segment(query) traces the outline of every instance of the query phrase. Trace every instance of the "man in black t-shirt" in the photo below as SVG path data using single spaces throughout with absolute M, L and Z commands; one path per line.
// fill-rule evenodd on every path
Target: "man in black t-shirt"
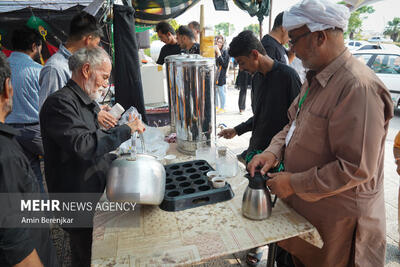
M 11 227 L 9 224 L 13 215 L 19 217 L 20 215 L 11 210 L 6 209 L 15 199 L 11 196 L 19 194 L 24 194 L 39 193 L 39 185 L 28 160 L 15 138 L 18 133 L 16 129 L 4 124 L 5 118 L 11 113 L 12 105 L 13 89 L 11 83 L 11 71 L 6 57 L 0 52 L 0 192 L 2 196 L 2 210 L 0 214 L 0 266 L 4 267 L 17 265 L 34 267 L 38 266 L 58 266 L 55 250 L 51 240 L 49 227 L 37 228 L 19 228 L 13 223 Z
M 181 49 L 177 41 L 176 36 L 175 30 L 173 28 L 169 23 L 165 22 L 161 22 L 157 24 L 156 29 L 157 34 L 160 40 L 166 44 L 161 48 L 161 50 L 159 56 L 159 57 L 156 63 L 163 66 L 165 57 L 169 56 L 170 55 L 175 55 L 180 53 Z
M 295 70 L 288 66 L 270 58 L 266 53 L 261 43 L 251 31 L 243 31 L 236 37 L 232 41 L 229 48 L 229 55 L 234 58 L 239 64 L 240 70 L 254 74 L 252 85 L 253 89 L 252 101 L 253 117 L 231 129 L 225 129 L 220 132 L 219 136 L 229 139 L 247 132 L 251 130 L 252 134 L 247 152 L 248 156 L 251 152 L 262 151 L 267 148 L 272 138 L 276 134 L 288 123 L 287 110 L 294 99 L 298 95 L 301 85 L 300 80 Z
M 273 27 L 270 33 L 265 35 L 262 39 L 261 42 L 266 52 L 269 57 L 282 63 L 288 65 L 292 62 L 294 58 L 294 54 L 284 48 L 283 45 L 287 44 L 289 40 L 288 33 L 286 29 L 282 27 L 283 13 L 284 12 L 280 12 L 275 18 Z
M 200 46 L 199 44 L 195 42 L 195 37 L 193 33 L 188 26 L 180 26 L 177 31 L 177 39 L 180 46 L 182 50 L 181 51 L 182 53 L 193 54 L 200 54 Z

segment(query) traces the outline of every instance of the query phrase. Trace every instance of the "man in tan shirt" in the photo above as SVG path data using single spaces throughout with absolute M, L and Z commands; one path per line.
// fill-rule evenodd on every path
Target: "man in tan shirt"
M 283 25 L 289 32 L 291 48 L 302 61 L 303 65 L 310 70 L 302 87 L 300 95 L 294 100 L 288 112 L 289 122 L 282 131 L 275 135 L 269 147 L 261 154 L 253 158 L 247 167 L 253 176 L 257 166 L 262 166 L 261 173 L 265 173 L 280 160 L 284 160 L 285 172 L 269 175 L 273 178 L 266 183 L 272 191 L 313 224 L 318 230 L 324 242 L 323 248 L 319 249 L 298 238 L 292 238 L 278 243 L 278 245 L 291 253 L 296 266 L 334 267 L 347 266 L 384 266 L 386 245 L 385 212 L 383 187 L 384 147 L 389 121 L 393 116 L 393 105 L 388 91 L 383 84 L 371 70 L 352 56 L 344 46 L 343 29 L 347 28 L 349 13 L 346 7 L 324 0 L 306 0 L 290 8 L 283 16 Z

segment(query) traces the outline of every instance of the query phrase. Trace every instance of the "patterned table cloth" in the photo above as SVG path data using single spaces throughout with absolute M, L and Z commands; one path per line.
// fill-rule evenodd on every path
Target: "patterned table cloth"
M 253 221 L 242 216 L 241 211 L 242 195 L 249 181 L 243 177 L 245 173 L 243 165 L 237 176 L 227 179 L 235 194 L 234 198 L 228 201 L 175 212 L 167 212 L 162 210 L 157 206 L 137 206 L 134 212 L 122 212 L 117 215 L 108 213 L 95 213 L 92 252 L 92 266 L 133 266 L 137 267 L 148 266 L 185 266 L 193 264 L 286 239 L 295 236 L 299 236 L 317 247 L 322 247 L 323 242 L 315 227 L 281 201 L 277 201 L 270 218 L 260 221 Z M 176 152 L 175 145 L 171 145 L 169 154 L 176 154 L 179 162 L 194 159 Z

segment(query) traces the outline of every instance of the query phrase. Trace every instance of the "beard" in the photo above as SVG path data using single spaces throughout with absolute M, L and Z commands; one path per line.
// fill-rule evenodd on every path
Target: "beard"
M 95 101 L 101 98 L 101 94 L 98 89 L 97 87 L 96 89 L 95 78 L 96 78 L 95 74 L 92 74 L 88 80 L 84 85 L 84 90 L 88 95 L 91 100 L 95 100 Z

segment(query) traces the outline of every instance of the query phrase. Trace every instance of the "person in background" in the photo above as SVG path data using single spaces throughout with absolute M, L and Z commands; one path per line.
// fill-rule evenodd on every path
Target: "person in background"
M 299 76 L 302 83 L 304 82 L 306 72 L 305 68 L 301 65 L 301 60 L 296 57 L 292 50 L 287 50 L 284 46 L 289 42 L 288 31 L 282 26 L 283 16 L 283 12 L 280 12 L 275 18 L 273 27 L 270 33 L 264 36 L 261 41 L 268 54 L 270 57 L 290 66 L 295 69 Z
M 181 52 L 183 53 L 192 54 L 200 54 L 200 45 L 197 43 L 195 41 L 194 35 L 192 31 L 186 26 L 180 26 L 177 31 L 177 37 L 178 43 L 182 50 Z
M 275 18 L 273 26 L 271 32 L 263 36 L 261 42 L 267 53 L 271 58 L 280 62 L 284 64 L 289 65 L 292 61 L 294 57 L 293 53 L 285 49 L 283 46 L 289 42 L 288 32 L 282 25 L 283 12 L 280 12 Z
M 396 136 L 394 142 L 393 152 L 395 160 L 396 166 L 397 164 L 397 168 L 396 170 L 399 175 L 400 175 L 400 131 L 399 131 Z M 399 185 L 398 196 L 398 231 L 400 235 L 400 187 Z M 399 251 L 400 249 L 400 243 L 399 245 Z
M 196 44 L 197 43 L 200 43 L 200 24 L 196 21 L 191 21 L 188 25 L 188 26 L 192 31 L 194 35 L 195 39 Z
M 248 72 L 239 70 L 238 77 L 237 75 L 236 82 L 236 86 L 238 87 L 239 91 L 239 97 L 238 102 L 239 112 L 241 115 L 245 111 L 246 105 L 246 99 L 247 91 L 249 83 L 251 80 L 251 76 Z
M 117 157 L 109 153 L 119 147 L 121 143 L 129 139 L 135 130 L 141 133 L 145 130 L 143 124 L 137 119 L 127 124 L 118 126 L 105 131 L 101 129 L 96 121 L 98 106 L 94 101 L 98 89 L 102 86 L 107 86 L 112 66 L 110 57 L 101 47 L 81 48 L 69 58 L 69 66 L 72 72 L 72 77 L 63 88 L 49 96 L 44 103 L 40 113 L 40 123 L 45 154 L 45 172 L 49 193 L 98 193 L 98 200 L 104 191 L 106 182 L 106 175 L 111 163 Z M 86 228 L 63 228 L 69 233 L 72 257 L 72 266 L 90 266 L 92 237 L 92 227 Z
M 218 35 L 215 39 L 216 44 L 214 48 L 215 48 L 215 55 L 217 71 L 216 77 L 216 94 L 217 98 L 216 99 L 217 113 L 225 112 L 226 88 L 226 75 L 229 63 L 230 58 L 227 49 L 225 49 L 225 40 L 222 35 Z M 218 104 L 219 101 L 219 106 Z
M 175 55 L 180 53 L 181 49 L 177 41 L 175 30 L 173 28 L 169 23 L 165 22 L 161 22 L 157 24 L 156 29 L 157 34 L 160 40 L 165 43 L 165 44 L 161 49 L 159 56 L 156 63 L 163 66 L 165 57 L 169 56 L 170 55 Z
M 103 35 L 102 31 L 94 16 L 93 16 L 83 11 L 72 18 L 70 25 L 70 31 L 67 41 L 64 46 L 61 44 L 57 53 L 50 57 L 46 63 L 40 74 L 39 81 L 40 86 L 39 97 L 39 110 L 48 96 L 63 87 L 71 77 L 71 72 L 68 66 L 68 59 L 74 52 L 84 47 L 95 47 L 99 45 L 100 39 Z M 103 105 L 100 110 L 97 117 L 100 125 L 107 129 L 116 125 L 117 119 L 107 112 L 111 109 L 108 105 Z
M 269 144 L 273 136 L 277 133 L 288 123 L 287 112 L 290 105 L 298 94 L 301 85 L 297 73 L 291 68 L 284 64 L 270 58 L 266 53 L 261 43 L 252 31 L 243 31 L 233 39 L 229 47 L 229 55 L 235 58 L 238 63 L 241 71 L 246 71 L 254 75 L 258 82 L 251 85 L 260 87 L 253 90 L 252 101 L 253 116 L 246 121 L 233 128 L 224 129 L 217 135 L 229 139 L 246 132 L 251 131 L 252 133 L 245 158 L 248 163 L 252 156 L 263 151 Z
M 383 188 L 385 141 L 390 120 L 393 116 L 393 105 L 390 94 L 385 86 L 372 70 L 357 60 L 344 45 L 343 31 L 346 29 L 350 13 L 346 6 L 326 0 L 304 0 L 289 9 L 283 16 L 283 27 L 289 31 L 291 49 L 301 59 L 304 66 L 309 69 L 300 94 L 293 102 L 288 111 L 289 123 L 272 140 L 268 148 L 261 154 L 255 156 L 247 167 L 252 177 L 257 168 L 261 167 L 260 174 L 265 174 L 280 161 L 284 162 L 285 172 L 269 173 L 270 178 L 267 183 L 273 193 L 316 227 L 324 243 L 321 249 L 316 247 L 297 237 L 278 242 L 279 247 L 289 252 L 296 266 L 320 267 L 325 266 L 385 266 L 386 232 L 384 192 Z
M 30 193 L 39 193 L 40 191 L 37 180 L 23 151 L 15 138 L 19 134 L 16 130 L 4 123 L 7 116 L 12 112 L 13 106 L 13 98 L 12 73 L 10 67 L 4 54 L 0 52 L 0 191 L 5 197 L 9 197 L 8 202 L 16 201 L 11 195 Z M 49 266 L 54 267 L 58 266 L 56 253 L 52 243 L 49 227 L 33 228 L 21 228 L 23 227 L 10 228 L 6 223 L 13 215 L 6 209 L 7 205 L 6 201 L 2 203 L 3 207 L 0 217 L 0 266 L 5 267 L 36 267 Z M 33 36 L 26 35 L 25 38 L 29 39 Z
M 39 123 L 39 76 L 43 66 L 33 61 L 40 57 L 42 46 L 42 38 L 40 34 L 34 30 L 24 26 L 23 28 L 17 29 L 13 32 L 12 39 L 12 46 L 15 51 L 10 55 L 9 60 L 12 75 L 11 82 L 14 89 L 13 104 L 13 110 L 7 118 L 5 122 L 18 130 L 20 134 L 16 137 L 30 163 L 38 181 L 41 191 L 44 192 L 43 179 L 40 166 L 40 161 L 39 157 L 44 155 Z

